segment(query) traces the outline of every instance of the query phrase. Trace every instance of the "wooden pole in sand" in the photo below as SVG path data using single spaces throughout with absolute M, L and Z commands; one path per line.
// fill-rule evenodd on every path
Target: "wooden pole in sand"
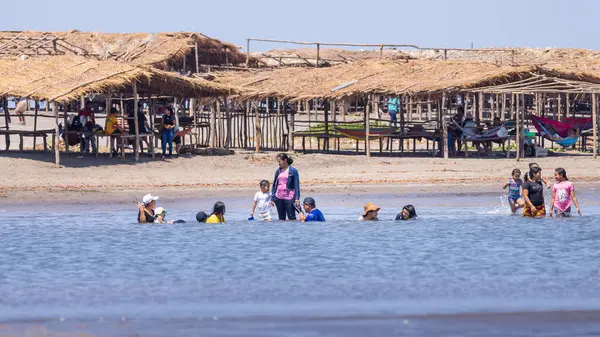
M 214 105 L 213 103 L 210 103 L 210 147 L 212 148 L 216 148 L 217 146 L 217 137 L 216 133 L 217 131 L 216 118 L 216 114 L 215 110 Z
M 558 121 L 562 121 L 562 115 L 563 117 L 562 110 L 562 94 L 558 93 L 560 94 L 557 94 L 557 109 Z
M 366 156 L 369 157 L 371 156 L 370 149 L 370 112 L 371 98 L 371 94 L 370 96 L 369 94 L 367 103 L 365 107 L 365 148 Z
M 133 106 L 134 114 L 134 120 L 135 142 L 134 147 L 135 161 L 138 162 L 139 160 L 139 129 L 138 108 L 138 101 L 137 86 L 137 82 L 135 79 L 132 84 L 133 85 L 134 107 Z
M 446 120 L 447 107 L 448 105 L 446 101 L 447 101 L 447 95 L 445 91 L 442 96 L 442 105 L 443 106 L 439 107 L 442 132 L 443 153 L 444 159 L 448 159 L 449 157 L 448 131 L 447 129 Z
M 570 95 L 571 94 L 567 93 L 565 95 L 565 117 L 568 118 L 570 114 Z
M 516 140 L 515 138 L 516 146 L 516 160 L 520 162 L 520 158 L 521 152 L 520 154 L 521 144 L 521 136 L 520 134 L 521 130 L 521 126 L 520 124 L 521 120 L 519 111 L 520 105 L 520 96 L 522 95 L 516 94 L 516 110 L 515 108 L 516 114 Z
M 225 111 L 226 117 L 226 125 L 227 129 L 226 142 L 225 146 L 228 150 L 231 146 L 232 136 L 232 123 L 231 116 L 229 108 L 229 102 L 227 97 L 225 97 L 224 100 Z
M 52 102 L 52 110 L 54 114 L 55 120 L 55 135 L 53 138 L 53 144 L 55 152 L 55 164 L 58 169 L 60 166 L 60 162 L 59 145 L 58 147 L 59 141 L 59 129 L 58 112 L 58 108 L 56 102 Z
M 36 131 L 37 131 L 37 124 L 39 108 L 39 100 L 36 99 L 35 101 L 35 105 L 34 122 L 34 132 Z M 36 146 L 36 138 L 35 133 L 34 133 L 33 144 L 33 149 L 35 152 Z
M 2 106 L 4 111 L 5 123 L 5 127 L 7 131 L 9 131 L 10 117 L 6 98 L 2 98 L 1 103 L 2 101 Z M 8 151 L 10 147 L 10 135 L 7 133 L 5 136 L 5 141 L 6 151 Z
M 597 122 L 597 94 L 593 92 L 592 97 L 592 113 L 593 135 L 593 158 L 595 159 L 597 158 L 598 150 L 598 138 L 597 131 L 598 127 Z
M 261 143 L 262 135 L 262 131 L 260 123 L 260 117 L 259 113 L 258 104 L 256 104 L 255 109 L 255 152 L 260 152 Z
M 294 151 L 295 135 L 295 113 L 297 112 L 292 109 L 290 112 L 289 125 L 289 136 L 288 147 L 288 151 Z M 296 106 L 300 106 L 299 104 Z

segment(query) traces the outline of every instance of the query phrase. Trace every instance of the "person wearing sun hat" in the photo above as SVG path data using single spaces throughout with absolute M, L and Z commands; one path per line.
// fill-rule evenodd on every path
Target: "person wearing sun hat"
M 378 212 L 380 208 L 371 202 L 368 202 L 364 207 L 364 211 L 362 215 L 359 219 L 359 220 L 372 221 L 377 221 Z
M 142 198 L 142 202 L 138 204 L 139 211 L 137 219 L 139 223 L 153 223 L 155 220 L 155 214 L 154 210 L 156 206 L 156 201 L 160 197 L 150 195 L 152 194 L 147 194 Z

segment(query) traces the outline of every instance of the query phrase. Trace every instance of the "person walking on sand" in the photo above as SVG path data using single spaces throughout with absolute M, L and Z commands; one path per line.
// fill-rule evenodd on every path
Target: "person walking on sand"
M 291 166 L 294 160 L 285 153 L 281 153 L 276 156 L 279 167 L 275 173 L 272 188 L 272 205 L 275 205 L 278 213 L 279 220 L 286 220 L 286 214 L 288 220 L 296 220 L 295 208 L 300 206 L 299 197 L 300 199 L 300 184 L 299 173 L 297 169 Z
M 525 182 L 522 187 L 523 197 L 525 203 L 523 216 L 528 217 L 544 217 L 546 213 L 544 202 L 544 188 L 541 179 L 542 169 L 539 167 L 533 167 L 530 171 L 528 176 L 525 177 Z
M 143 198 L 141 203 L 138 203 L 138 207 L 139 211 L 137 219 L 138 223 L 142 224 L 147 223 L 154 223 L 155 219 L 155 214 L 154 210 L 156 206 L 156 202 L 159 198 L 150 194 L 146 194 Z
M 21 98 L 17 104 L 14 112 L 18 115 L 19 120 L 22 125 L 26 125 L 26 122 L 24 114 L 27 110 L 27 101 L 25 98 Z
M 361 221 L 377 221 L 378 219 L 378 212 L 380 208 L 371 202 L 368 202 L 364 207 L 364 211 L 362 215 L 359 219 Z
M 552 198 L 550 205 L 549 216 L 552 218 L 553 214 L 557 217 L 570 217 L 571 213 L 571 200 L 573 201 L 579 215 L 581 216 L 581 212 L 577 198 L 575 194 L 575 189 L 573 184 L 568 179 L 566 171 L 564 168 L 556 168 L 554 173 L 556 181 L 557 182 L 553 185 Z

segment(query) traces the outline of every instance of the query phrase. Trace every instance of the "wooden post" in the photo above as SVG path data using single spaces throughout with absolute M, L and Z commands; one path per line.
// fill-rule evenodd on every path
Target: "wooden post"
M 371 156 L 370 149 L 370 111 L 371 99 L 371 95 L 369 95 L 367 105 L 366 103 L 365 110 L 365 148 L 366 156 L 369 157 Z
M 520 154 L 521 146 L 521 134 L 520 136 L 521 130 L 521 120 L 519 111 L 520 109 L 520 96 L 522 95 L 516 94 L 516 109 L 515 107 L 516 115 L 516 160 L 520 162 L 521 152 Z
M 68 133 L 69 133 L 68 113 L 68 109 L 66 107 L 63 112 L 63 133 L 65 136 L 65 143 L 64 141 L 65 147 L 65 152 L 69 154 L 69 137 Z M 82 98 L 82 103 L 85 104 L 84 98 L 82 95 L 81 100 Z M 98 148 L 99 144 L 96 144 L 98 150 Z M 64 104 L 63 107 L 65 106 Z
M 557 109 L 558 121 L 562 121 L 562 96 L 559 92 L 559 94 L 557 94 Z
M 52 102 L 52 110 L 54 114 L 55 120 L 55 137 L 53 137 L 54 142 L 53 143 L 54 148 L 55 152 L 55 164 L 58 169 L 60 166 L 60 162 L 59 145 L 58 147 L 59 141 L 59 131 L 58 112 L 58 108 L 56 102 Z
M 413 100 L 412 95 L 409 99 L 408 107 L 407 111 L 408 115 L 407 114 L 407 119 L 409 123 L 412 122 L 413 103 Z
M 262 131 L 260 123 L 260 117 L 259 113 L 258 104 L 256 104 L 255 111 L 255 152 L 260 152 L 261 143 L 262 135 Z
M 36 99 L 35 101 L 35 105 L 34 122 L 34 132 L 37 131 L 37 124 L 39 108 L 39 100 Z M 35 152 L 36 148 L 36 138 L 37 138 L 34 133 L 33 144 L 33 149 Z M 65 142 L 68 143 L 68 142 L 69 141 Z
M 564 95 L 566 96 L 565 103 L 565 117 L 568 118 L 570 114 L 570 95 L 571 94 L 567 93 Z
M 199 47 L 198 42 L 196 42 L 195 47 L 195 55 L 196 69 L 196 73 L 199 73 Z
M 598 138 L 597 131 L 598 127 L 597 122 L 597 95 L 596 93 L 592 93 L 592 113 L 593 135 L 593 158 L 595 159 L 597 158 L 598 150 Z
M 478 101 L 479 106 L 479 110 L 475 117 L 476 117 L 476 122 L 479 123 L 483 118 L 484 100 L 484 96 L 483 92 L 479 92 L 479 103 Z
M 85 96 L 83 95 L 81 96 L 80 97 L 80 109 L 84 109 L 85 107 Z
M 133 110 L 134 108 L 134 114 L 135 142 L 134 147 L 135 161 L 138 162 L 139 160 L 139 145 L 140 147 L 139 140 L 139 131 L 138 110 L 138 102 L 137 85 L 137 81 L 133 79 L 133 87 L 134 105 Z
M 289 129 L 288 152 L 289 150 L 294 151 L 295 147 L 295 134 L 294 136 L 295 130 L 295 115 L 296 111 L 292 110 L 291 111 L 290 113 L 289 124 L 290 122 Z M 300 104 L 297 105 L 300 106 Z
M 232 128 L 231 117 L 229 109 L 229 102 L 227 98 L 225 96 L 224 101 L 226 118 L 227 136 L 226 134 L 225 146 L 228 150 L 231 146 L 231 144 L 232 136 L 231 138 L 232 132 Z
M 444 159 L 448 159 L 449 157 L 448 132 L 446 122 L 447 106 L 449 105 L 447 102 L 447 96 L 446 92 L 443 92 L 442 99 L 442 106 L 438 109 L 440 112 L 441 129 L 443 148 L 443 155 Z
M 320 45 L 321 44 L 317 43 L 317 49 L 316 58 L 316 62 L 315 67 L 317 68 L 319 67 L 320 55 Z
M 251 39 L 247 38 L 246 45 L 246 68 L 250 67 L 249 66 L 250 52 L 250 40 Z
M 216 148 L 217 146 L 217 137 L 216 133 L 217 131 L 216 118 L 216 114 L 215 110 L 214 105 L 213 103 L 210 103 L 210 147 L 212 148 Z
M 500 119 L 502 122 L 505 121 L 505 116 L 506 98 L 506 94 L 504 93 L 502 93 L 501 98 L 501 104 L 499 110 L 500 108 Z

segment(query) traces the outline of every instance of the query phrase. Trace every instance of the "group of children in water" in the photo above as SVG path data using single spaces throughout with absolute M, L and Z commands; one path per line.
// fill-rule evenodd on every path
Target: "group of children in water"
M 546 217 L 546 209 L 544 199 L 544 185 L 548 188 L 552 187 L 552 197 L 548 214 L 551 217 L 570 217 L 572 204 L 574 204 L 578 214 L 581 215 L 581 211 L 576 196 L 574 186 L 568 179 L 565 168 L 555 168 L 554 175 L 556 182 L 551 186 L 546 179 L 542 177 L 542 170 L 536 162 L 529 165 L 529 172 L 525 173 L 522 181 L 520 169 L 514 169 L 511 174 L 511 178 L 503 185 L 503 189 L 508 188 L 508 200 L 513 214 L 523 207 L 523 217 Z

